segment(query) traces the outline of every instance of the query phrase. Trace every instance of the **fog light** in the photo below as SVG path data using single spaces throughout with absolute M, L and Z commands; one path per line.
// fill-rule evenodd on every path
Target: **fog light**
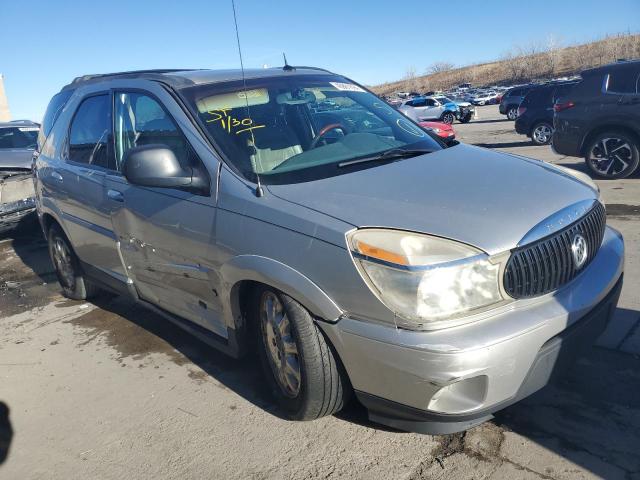
M 486 397 L 488 377 L 483 375 L 462 380 L 443 387 L 436 392 L 431 399 L 428 405 L 429 410 L 441 413 L 454 414 L 467 412 L 475 409 L 482 405 Z

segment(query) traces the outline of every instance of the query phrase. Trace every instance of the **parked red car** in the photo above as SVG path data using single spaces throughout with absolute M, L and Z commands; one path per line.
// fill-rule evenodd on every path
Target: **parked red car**
M 433 131 L 437 135 L 448 143 L 449 142 L 455 140 L 455 131 L 452 125 L 441 122 L 423 121 L 418 124 L 426 129 Z

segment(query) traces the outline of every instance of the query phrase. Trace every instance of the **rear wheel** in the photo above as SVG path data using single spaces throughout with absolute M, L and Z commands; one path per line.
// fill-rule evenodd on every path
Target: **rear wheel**
M 257 288 L 254 292 L 252 303 L 252 317 L 254 328 L 258 337 L 259 352 L 264 372 L 276 401 L 289 418 L 296 420 L 311 420 L 336 413 L 342 408 L 348 399 L 350 391 L 349 383 L 334 353 L 308 311 L 300 304 L 288 296 L 267 286 Z
M 601 178 L 616 179 L 628 177 L 637 169 L 640 162 L 639 147 L 638 140 L 634 137 L 628 134 L 621 132 L 610 131 L 597 135 L 587 146 L 585 158 L 586 164 L 593 174 Z
M 79 261 L 72 248 L 67 238 L 59 226 L 54 224 L 50 228 L 48 232 L 48 245 L 50 257 L 55 269 L 58 280 L 62 288 L 63 293 L 66 297 L 77 300 L 83 300 L 91 298 L 98 292 L 98 288 L 85 278 L 84 274 L 81 270 Z
M 541 122 L 536 124 L 533 128 L 531 132 L 531 138 L 533 142 L 537 145 L 546 145 L 550 143 L 553 133 L 553 126 L 546 122 Z
M 455 119 L 455 115 L 451 112 L 444 112 L 442 116 L 442 122 L 450 125 L 451 123 L 452 125 Z
M 518 112 L 518 107 L 514 106 L 512 106 L 508 108 L 507 113 L 507 118 L 510 120 L 514 120 L 517 118 Z

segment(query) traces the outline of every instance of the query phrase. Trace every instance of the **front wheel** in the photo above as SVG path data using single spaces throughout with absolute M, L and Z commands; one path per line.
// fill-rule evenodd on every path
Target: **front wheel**
M 451 125 L 449 124 L 453 124 L 455 117 L 453 113 L 451 112 L 445 112 L 442 116 L 442 122 Z
M 67 238 L 60 227 L 54 224 L 50 228 L 48 232 L 48 246 L 50 257 L 55 269 L 56 275 L 61 286 L 64 295 L 69 298 L 76 300 L 85 300 L 95 296 L 99 289 L 92 283 L 86 279 L 80 267 L 80 263 Z
M 630 175 L 637 169 L 640 162 L 639 146 L 638 141 L 635 137 L 626 133 L 612 131 L 599 134 L 589 142 L 586 151 L 585 159 L 587 166 L 593 174 L 601 178 L 614 179 L 626 178 Z
M 468 112 L 459 119 L 460 122 L 463 123 L 467 123 L 471 121 L 472 117 L 472 116 L 471 112 Z
M 517 118 L 518 112 L 518 108 L 514 106 L 511 106 L 507 111 L 507 118 L 510 120 L 514 120 Z
M 311 420 L 336 413 L 346 404 L 350 394 L 349 382 L 334 353 L 308 311 L 300 304 L 288 296 L 267 286 L 255 289 L 252 304 L 253 327 L 258 337 L 259 352 L 264 372 L 274 397 L 281 409 L 293 420 Z
M 552 138 L 553 132 L 553 127 L 549 123 L 545 122 L 540 122 L 534 126 L 531 132 L 531 139 L 535 145 L 546 145 L 550 143 Z

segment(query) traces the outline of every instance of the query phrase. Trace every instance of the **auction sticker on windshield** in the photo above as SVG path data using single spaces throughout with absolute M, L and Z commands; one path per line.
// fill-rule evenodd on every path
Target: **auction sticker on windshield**
M 337 89 L 343 91 L 361 92 L 365 92 L 365 90 L 358 86 L 353 84 L 348 83 L 334 82 L 328 82 Z

